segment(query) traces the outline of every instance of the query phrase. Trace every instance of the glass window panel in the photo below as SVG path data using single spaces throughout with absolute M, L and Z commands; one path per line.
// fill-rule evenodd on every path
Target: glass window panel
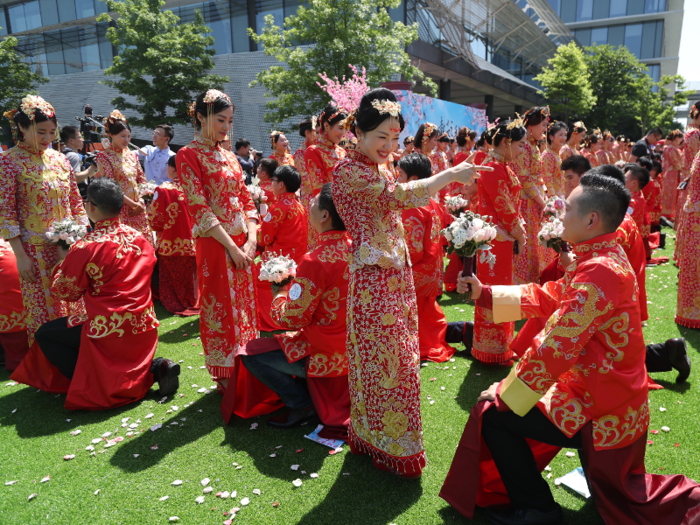
M 602 45 L 607 44 L 608 30 L 607 26 L 602 28 L 595 28 L 591 30 L 591 45 L 597 44 L 598 45 Z
M 209 2 L 205 7 L 205 21 L 212 31 L 210 34 L 214 39 L 214 43 L 213 47 L 217 54 L 224 54 L 231 53 L 231 36 L 230 19 L 228 9 L 215 2 Z
M 26 21 L 24 14 L 24 4 L 20 4 L 10 7 L 8 10 L 12 32 L 15 33 L 21 32 L 27 30 L 27 26 Z
M 394 22 L 400 22 L 405 23 L 405 5 L 402 1 L 398 8 L 388 9 L 389 14 L 391 18 Z
M 106 37 L 106 33 L 109 26 L 109 22 L 97 24 L 98 45 L 99 47 L 101 68 L 105 69 L 109 67 L 113 64 L 113 48 L 111 42 Z
M 644 13 L 655 13 L 662 12 L 666 10 L 666 0 L 645 0 L 645 8 Z
M 627 11 L 628 16 L 634 15 L 643 14 L 644 10 L 644 6 L 645 0 L 628 0 Z
M 561 14 L 560 16 L 563 22 L 567 23 L 576 22 L 576 2 L 573 0 L 567 0 L 562 3 L 561 8 Z
M 106 2 L 103 0 L 94 0 L 94 3 L 95 15 L 98 15 L 104 13 L 108 11 L 107 9 Z
M 619 17 L 626 16 L 627 12 L 627 0 L 610 0 L 610 12 L 609 17 Z
M 620 46 L 624 45 L 625 27 L 624 25 L 617 25 L 608 27 L 608 35 L 607 44 L 614 46 Z
M 248 22 L 248 13 L 247 0 L 231 0 L 229 5 L 231 14 L 231 25 L 233 52 L 250 52 L 250 41 L 247 34 Z
M 42 25 L 46 26 L 51 25 L 58 24 L 59 20 L 58 15 L 58 11 L 56 3 L 56 0 L 40 0 L 39 2 L 41 17 Z
M 82 58 L 80 50 L 80 47 L 66 46 L 64 49 L 64 54 L 66 74 L 69 74 L 82 72 Z
M 651 58 L 654 56 L 654 52 L 656 25 L 656 21 L 646 22 L 643 25 L 641 49 L 640 58 L 643 59 Z
M 0 7 L 0 36 L 4 36 L 8 34 L 8 26 L 4 7 Z
M 608 18 L 610 10 L 610 0 L 594 0 L 593 5 L 593 19 L 598 20 L 596 19 L 601 19 Z
M 658 82 L 660 78 L 660 65 L 656 64 L 650 64 L 652 65 L 647 65 L 649 72 L 649 76 L 655 81 L 653 82 Z M 658 86 L 654 86 L 651 91 L 655 93 L 658 92 Z
M 274 24 L 277 26 L 282 27 L 284 14 L 283 9 L 283 0 L 256 0 L 256 32 L 260 34 L 265 24 L 264 18 L 268 15 L 274 15 Z
M 28 30 L 35 29 L 41 27 L 42 23 L 39 1 L 35 0 L 35 1 L 24 4 L 26 24 Z
M 92 71 L 101 69 L 101 65 L 99 47 L 97 43 L 81 46 L 80 50 L 81 54 L 82 66 L 82 71 Z
M 576 39 L 580 42 L 582 46 L 591 46 L 591 31 L 592 30 L 588 29 L 575 30 L 575 35 Z
M 76 14 L 77 19 L 95 16 L 94 0 L 75 0 Z
M 49 75 L 60 75 L 65 74 L 65 69 L 60 32 L 58 31 L 44 32 L 44 43 L 46 54 L 47 69 Z
M 664 22 L 665 21 L 661 20 L 656 22 L 656 36 L 655 41 L 654 52 L 653 57 L 662 57 L 662 48 L 663 36 Z
M 292 16 L 296 14 L 298 7 L 306 3 L 302 0 L 284 0 L 284 17 Z M 402 14 L 403 12 L 403 2 L 400 7 L 395 10 L 399 11 L 400 10 Z M 403 14 L 402 16 L 401 21 L 403 21 Z M 388 10 L 391 12 L 392 10 Z
M 76 18 L 75 2 L 72 0 L 57 0 L 58 9 L 60 22 L 65 22 L 75 20 Z
M 480 38 L 476 38 L 471 44 L 472 52 L 477 56 L 483 59 L 486 59 L 486 47 L 484 43 Z
M 642 24 L 634 24 L 625 26 L 625 37 L 624 44 L 629 50 L 633 54 L 639 59 L 641 51 L 642 35 Z
M 593 0 L 578 0 L 577 5 L 576 21 L 587 21 L 592 19 L 593 9 Z
M 556 15 L 560 15 L 561 9 L 561 0 L 548 0 L 550 7 L 558 14 Z

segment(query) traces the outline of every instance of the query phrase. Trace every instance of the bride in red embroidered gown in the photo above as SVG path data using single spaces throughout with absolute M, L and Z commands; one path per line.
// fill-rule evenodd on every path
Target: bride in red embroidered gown
M 426 206 L 430 203 L 430 196 L 451 182 L 470 183 L 476 175 L 474 167 L 465 163 L 423 180 L 398 185 L 384 166 L 389 154 L 395 147 L 404 124 L 400 105 L 392 91 L 378 87 L 364 95 L 355 114 L 349 118 L 349 125 L 358 139 L 357 149 L 348 152 L 348 157 L 339 163 L 333 171 L 333 199 L 352 239 L 352 253 L 349 257 L 350 282 L 347 303 L 347 351 L 351 405 L 350 446 L 354 453 L 371 455 L 377 468 L 408 477 L 419 477 L 426 462 L 422 434 L 418 334 L 415 292 L 400 213 L 404 209 Z
M 192 232 L 196 242 L 197 272 L 201 313 L 200 318 L 201 339 L 204 347 L 206 367 L 220 385 L 220 391 L 226 387 L 233 373 L 234 359 L 240 348 L 259 336 L 256 326 L 256 304 L 251 263 L 255 256 L 258 213 L 245 184 L 241 168 L 234 154 L 221 148 L 219 144 L 231 127 L 234 107 L 227 95 L 217 90 L 210 90 L 199 95 L 194 106 L 195 126 L 200 132 L 192 143 L 177 152 L 178 172 L 192 222 Z
M 17 110 L 5 113 L 17 137 L 18 145 L 0 156 L 0 236 L 9 242 L 16 258 L 28 337 L 29 352 L 12 375 L 13 380 L 50 392 L 67 392 L 69 381 L 44 356 L 34 338 L 34 333 L 42 324 L 60 317 L 85 315 L 84 303 L 67 303 L 53 298 L 50 293 L 53 269 L 58 261 L 58 246 L 46 240 L 45 232 L 57 220 L 72 219 L 84 226 L 88 226 L 88 220 L 83 207 L 74 174 L 65 156 L 48 146 L 56 138 L 57 121 L 53 107 L 39 96 L 26 96 Z
M 562 162 L 573 155 L 580 155 L 579 148 L 582 141 L 586 133 L 587 129 L 582 121 L 578 121 L 570 126 L 567 138 L 567 143 L 561 148 L 560 155 Z
M 111 146 L 107 149 L 98 153 L 96 159 L 98 170 L 96 177 L 107 177 L 115 180 L 121 188 L 124 195 L 124 204 L 120 217 L 120 222 L 137 230 L 154 246 L 154 241 L 152 237 L 146 212 L 146 206 L 139 193 L 139 185 L 147 182 L 136 153 L 128 149 L 131 135 L 131 130 L 124 115 L 118 110 L 114 110 L 107 119 L 105 129 L 111 141 Z
M 288 165 L 295 166 L 294 156 L 288 152 L 289 142 L 285 135 L 278 131 L 273 131 L 270 136 L 271 146 L 274 152 L 268 157 L 278 162 L 278 166 Z
M 310 210 L 312 197 L 309 185 L 305 188 L 305 184 L 308 184 L 308 175 L 306 171 L 305 156 L 307 150 L 311 145 L 315 144 L 317 139 L 316 130 L 316 117 L 302 121 L 299 125 L 299 134 L 304 140 L 302 146 L 293 154 L 294 164 L 301 178 L 302 183 L 301 190 L 301 196 L 300 200 L 308 214 Z

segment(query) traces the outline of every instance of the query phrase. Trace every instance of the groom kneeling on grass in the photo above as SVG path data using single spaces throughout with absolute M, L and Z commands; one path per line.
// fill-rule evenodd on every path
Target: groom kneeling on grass
M 635 275 L 622 248 L 617 244 L 616 232 L 629 205 L 630 193 L 620 182 L 602 175 L 585 175 L 567 199 L 563 238 L 573 246 L 576 258 L 560 281 L 519 286 L 485 286 L 473 277 L 459 278 L 458 291 L 465 292 L 470 284 L 472 296 L 480 306 L 493 310 L 494 322 L 507 322 L 529 317 L 550 318 L 546 326 L 506 379 L 483 392 L 471 415 L 440 495 L 469 519 L 477 506 L 483 507 L 486 518 L 495 524 L 562 524 L 563 514 L 540 472 L 562 447 L 578 449 L 594 503 L 607 524 L 670 524 L 695 523 L 700 515 L 700 485 L 680 475 L 664 476 L 645 474 L 644 462 L 649 414 L 644 344 Z

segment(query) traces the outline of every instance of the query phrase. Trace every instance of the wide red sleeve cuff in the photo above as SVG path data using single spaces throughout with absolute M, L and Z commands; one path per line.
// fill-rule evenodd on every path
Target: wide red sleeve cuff
M 493 298 L 492 287 L 489 285 L 482 285 L 482 289 L 481 294 L 479 298 L 476 302 L 476 305 L 483 308 L 491 310 L 493 309 Z

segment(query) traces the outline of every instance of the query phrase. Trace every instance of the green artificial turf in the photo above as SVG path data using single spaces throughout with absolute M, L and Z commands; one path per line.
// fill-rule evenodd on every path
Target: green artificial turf
M 144 401 L 119 409 L 100 412 L 70 412 L 62 408 L 65 398 L 20 385 L 8 386 L 9 374 L 0 371 L 0 502 L 0 524 L 165 524 L 171 516 L 178 516 L 183 524 L 221 524 L 228 518 L 223 514 L 248 496 L 250 503 L 237 513 L 234 524 L 407 524 L 470 523 L 437 496 L 469 413 L 480 392 L 507 374 L 507 368 L 484 366 L 458 351 L 453 362 L 422 367 L 422 405 L 425 442 L 429 463 L 420 481 L 407 481 L 374 469 L 369 457 L 355 457 L 346 450 L 331 456 L 328 449 L 302 437 L 313 429 L 311 425 L 285 431 L 266 427 L 265 416 L 246 421 L 236 417 L 228 427 L 223 426 L 217 393 L 201 394 L 196 390 L 214 385 L 203 365 L 197 318 L 177 319 L 158 306 L 157 311 L 161 321 L 159 355 L 183 361 L 180 391 L 162 404 L 154 388 Z M 651 392 L 651 430 L 669 426 L 671 431 L 649 436 L 655 443 L 647 448 L 647 471 L 668 474 L 682 473 L 700 480 L 700 445 L 696 437 L 699 399 L 694 372 L 686 384 L 676 385 L 674 372 L 653 375 L 665 390 Z M 674 325 L 677 268 L 668 264 L 647 271 L 650 319 L 645 331 L 646 342 L 658 342 L 681 335 L 688 339 L 691 359 L 696 360 L 700 346 L 700 333 Z M 561 453 L 551 462 L 552 488 L 569 524 L 602 524 L 592 503 L 552 481 L 579 466 L 578 457 L 570 458 Z M 473 308 L 455 294 L 445 294 L 440 302 L 449 320 L 473 319 Z M 94 457 L 84 448 L 107 432 L 124 437 L 123 417 L 129 425 L 140 419 L 136 434 L 105 450 L 103 441 L 96 445 Z M 214 489 L 200 506 L 194 500 L 204 492 L 200 481 L 208 476 Z M 667 249 L 656 255 L 672 255 L 673 231 L 668 229 Z M 235 491 L 238 497 L 226 500 L 214 497 L 217 491 Z M 473 524 L 486 523 L 478 511 Z M 299 477 L 304 484 L 296 489 L 291 482 Z M 148 429 L 159 422 L 164 426 L 154 432 Z M 184 481 L 180 487 L 170 485 L 176 478 Z M 66 454 L 75 454 L 75 460 L 63 461 Z M 31 493 L 38 494 L 31 502 L 26 500 Z M 80 429 L 81 434 L 73 436 L 69 432 Z M 48 474 L 51 481 L 39 483 Z

